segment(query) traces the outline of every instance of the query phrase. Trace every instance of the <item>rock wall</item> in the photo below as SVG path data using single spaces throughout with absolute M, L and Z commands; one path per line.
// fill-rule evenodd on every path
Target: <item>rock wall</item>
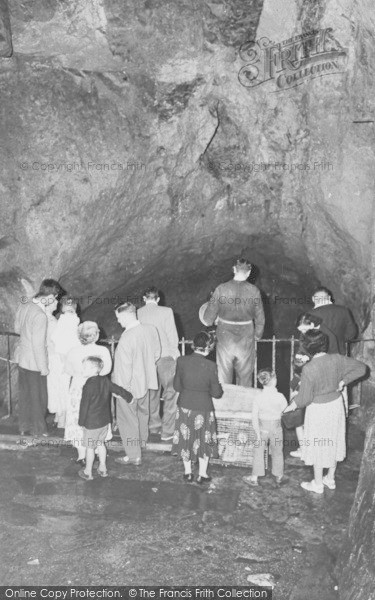
M 122 0 L 50 2 L 39 0 L 29 5 L 15 1 L 10 4 L 14 57 L 0 61 L 2 119 L 0 124 L 2 185 L 1 262 L 0 282 L 5 296 L 0 320 L 11 327 L 16 304 L 47 276 L 59 277 L 65 287 L 81 298 L 83 308 L 93 305 L 86 314 L 98 318 L 109 332 L 113 331 L 112 296 L 139 296 L 144 285 L 154 281 L 180 315 L 188 336 L 199 326 L 195 313 L 211 288 L 229 276 L 232 256 L 245 252 L 258 267 L 258 284 L 268 296 L 274 331 L 289 334 L 301 305 L 296 299 L 308 297 L 318 281 L 330 284 L 338 301 L 349 303 L 362 327 L 369 321 L 369 246 L 372 214 L 373 158 L 372 124 L 364 123 L 373 113 L 370 4 L 363 1 L 355 3 L 319 2 L 314 11 L 307 2 L 246 2 L 242 0 L 194 1 Z M 274 79 L 256 87 L 242 86 L 237 75 L 249 57 L 240 48 L 246 41 L 267 37 L 278 42 L 294 35 L 331 26 L 333 30 L 331 45 L 341 49 L 347 63 L 340 73 L 314 78 L 288 90 L 277 89 Z
M 30 297 L 42 278 L 53 276 L 79 298 L 87 318 L 97 318 L 108 334 L 116 331 L 112 311 L 119 298 L 140 298 L 143 287 L 151 282 L 159 286 L 180 317 L 181 329 L 189 337 L 199 325 L 195 314 L 209 291 L 229 276 L 233 255 L 244 253 L 257 265 L 257 282 L 267 298 L 268 331 L 289 336 L 297 313 L 309 306 L 308 299 L 317 282 L 329 285 L 338 300 L 350 306 L 362 330 L 368 325 L 371 307 L 371 246 L 373 226 L 374 156 L 374 9 L 371 0 L 264 0 L 92 0 L 36 0 L 30 3 L 0 0 L 0 138 L 1 203 L 0 246 L 1 327 L 12 329 L 15 310 L 24 297 Z M 373 429 L 370 429 L 349 537 L 350 576 L 343 575 L 347 591 L 363 580 L 362 590 L 371 589 L 371 523 L 373 519 Z M 301 53 L 301 39 L 313 31 L 311 47 L 300 67 L 290 70 L 291 52 Z M 257 86 L 262 67 L 270 76 Z M 1 340 L 1 356 L 7 350 Z

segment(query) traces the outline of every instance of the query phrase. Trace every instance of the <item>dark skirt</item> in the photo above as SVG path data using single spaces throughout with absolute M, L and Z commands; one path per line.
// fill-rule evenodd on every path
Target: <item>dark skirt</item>
M 214 411 L 205 412 L 178 407 L 176 414 L 175 430 L 172 445 L 172 454 L 176 454 L 184 461 L 191 461 L 196 462 L 198 458 L 212 458 L 218 456 L 216 426 Z

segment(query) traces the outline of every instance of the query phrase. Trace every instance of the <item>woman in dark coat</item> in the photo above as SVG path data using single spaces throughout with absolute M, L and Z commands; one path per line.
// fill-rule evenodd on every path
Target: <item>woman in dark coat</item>
M 207 474 L 208 461 L 217 451 L 217 442 L 216 427 L 212 397 L 219 398 L 223 395 L 223 389 L 219 382 L 216 364 L 206 358 L 210 351 L 212 344 L 211 338 L 206 332 L 201 332 L 195 336 L 193 343 L 194 353 L 188 356 L 182 356 L 177 359 L 176 373 L 174 379 L 174 388 L 179 394 L 175 430 L 173 440 L 172 452 L 181 457 L 184 465 L 184 481 L 193 482 L 192 462 L 199 461 L 199 474 L 196 481 L 200 484 L 212 480 Z
M 298 394 L 284 412 L 288 412 L 297 408 L 306 407 L 304 426 L 304 437 L 301 457 L 306 465 L 312 465 L 314 469 L 314 480 L 307 482 L 302 482 L 301 486 L 305 489 L 319 494 L 323 493 L 324 485 L 330 489 L 335 489 L 335 473 L 337 462 L 344 460 L 346 453 L 346 445 L 345 436 L 346 424 L 344 403 L 341 393 L 344 386 L 364 376 L 366 372 L 366 365 L 360 361 L 337 354 L 328 354 L 328 336 L 319 331 L 306 332 L 304 339 L 304 346 L 307 352 L 313 358 L 302 368 L 301 383 Z M 323 477 L 323 468 L 329 469 L 327 475 Z

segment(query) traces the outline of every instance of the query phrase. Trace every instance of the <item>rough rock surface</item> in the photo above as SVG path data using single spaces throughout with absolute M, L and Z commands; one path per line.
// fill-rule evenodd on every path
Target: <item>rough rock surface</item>
M 318 281 L 330 286 L 338 300 L 350 305 L 362 330 L 369 324 L 374 174 L 374 10 L 371 0 L 270 1 L 226 0 L 74 0 L 39 0 L 29 3 L 13 0 L 9 8 L 14 53 L 11 58 L 0 58 L 0 126 L 1 212 L 0 235 L 2 303 L 0 317 L 2 327 L 12 328 L 14 312 L 22 296 L 30 296 L 44 276 L 56 277 L 81 300 L 86 316 L 98 318 L 108 333 L 114 331 L 112 309 L 118 297 L 138 297 L 146 282 L 158 285 L 179 314 L 186 335 L 191 335 L 197 326 L 196 311 L 212 287 L 229 276 L 232 256 L 245 252 L 257 266 L 258 284 L 268 297 L 269 328 L 285 336 L 292 331 L 294 318 Z M 279 90 L 274 79 L 256 87 L 242 86 L 237 75 L 249 59 L 251 48 L 241 45 L 264 37 L 280 42 L 292 36 L 332 27 L 331 45 L 346 63 L 341 71 L 305 80 L 295 87 Z M 5 2 L 0 0 L 0 56 L 10 54 Z M 364 545 L 352 534 L 356 558 Z M 246 76 L 250 84 L 255 70 L 248 69 Z M 363 508 L 352 517 L 361 519 Z
M 11 33 L 7 0 L 0 0 L 0 57 L 10 57 L 12 54 L 12 40 Z
M 241 252 L 248 254 L 259 270 L 258 284 L 268 296 L 276 333 L 290 333 L 296 315 L 318 281 L 330 284 L 338 300 L 349 303 L 362 327 L 369 318 L 369 245 L 371 230 L 373 171 L 372 124 L 352 122 L 371 119 L 373 115 L 371 13 L 369 2 L 320 2 L 313 11 L 308 3 L 265 3 L 240 0 L 195 1 L 123 0 L 60 2 L 40 0 L 30 4 L 15 1 L 9 6 L 15 56 L 0 62 L 2 120 L 1 124 L 2 216 L 0 244 L 2 259 L 0 282 L 5 294 L 1 320 L 11 326 L 16 303 L 46 276 L 55 276 L 87 306 L 93 305 L 87 315 L 100 318 L 109 333 L 113 327 L 111 297 L 138 296 L 145 283 L 151 280 L 165 292 L 167 301 L 180 313 L 187 336 L 197 327 L 196 311 L 210 289 L 229 276 L 232 256 Z M 276 92 L 274 81 L 252 88 L 239 84 L 238 73 L 245 63 L 239 50 L 243 42 L 263 36 L 280 41 L 299 33 L 332 26 L 335 43 L 346 50 L 347 64 L 343 73 L 320 77 L 288 90 Z M 258 168 L 259 163 L 272 164 L 266 169 Z

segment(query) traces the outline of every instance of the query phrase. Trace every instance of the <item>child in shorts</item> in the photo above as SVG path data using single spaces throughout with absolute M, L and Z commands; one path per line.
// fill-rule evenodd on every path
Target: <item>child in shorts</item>
M 263 385 L 263 393 L 254 399 L 252 413 L 253 427 L 257 436 L 257 442 L 254 447 L 252 475 L 242 479 L 247 483 L 254 486 L 258 486 L 258 476 L 265 476 L 264 452 L 269 442 L 272 456 L 272 472 L 277 484 L 282 482 L 284 470 L 283 445 L 283 434 L 281 422 L 281 416 L 284 409 L 288 406 L 287 401 L 284 395 L 278 392 L 276 374 L 269 369 L 262 369 L 258 375 L 258 381 Z
M 106 460 L 107 450 L 105 444 L 106 438 L 111 421 L 111 412 L 110 405 L 112 393 L 120 396 L 130 404 L 133 399 L 132 394 L 123 388 L 111 382 L 109 378 L 105 377 L 99 375 L 104 363 L 100 357 L 94 356 L 89 356 L 82 361 L 84 376 L 88 378 L 83 387 L 80 407 L 78 424 L 83 428 L 83 444 L 86 449 L 86 466 L 77 473 L 81 478 L 87 480 L 93 480 L 92 470 L 96 449 L 99 459 L 99 465 L 97 471 L 98 475 L 102 477 L 107 477 Z

